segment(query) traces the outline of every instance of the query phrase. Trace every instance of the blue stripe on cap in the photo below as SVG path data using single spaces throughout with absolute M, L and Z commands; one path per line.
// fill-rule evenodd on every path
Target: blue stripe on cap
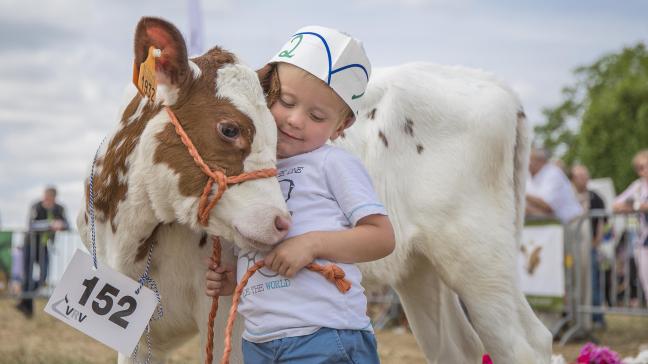
M 332 60 L 330 49 L 324 37 L 317 33 L 313 32 L 301 32 L 303 33 L 298 33 L 293 35 L 293 37 L 299 35 L 313 35 L 317 37 L 322 41 L 327 53 L 328 61 L 328 72 L 327 85 L 331 86 L 330 85 L 331 76 Z
M 334 70 L 331 73 L 331 75 L 338 72 L 342 71 L 349 68 L 357 67 L 363 70 L 364 73 L 367 78 L 367 80 L 369 80 L 369 76 L 367 71 L 365 67 L 360 64 L 349 64 L 351 65 L 344 66 Z
M 365 67 L 360 64 L 352 64 L 348 65 L 332 70 L 332 58 L 329 46 L 327 42 L 323 36 L 317 33 L 313 32 L 300 32 L 302 33 L 297 33 L 293 35 L 293 37 L 299 35 L 313 35 L 319 38 L 322 42 L 324 46 L 327 53 L 328 63 L 328 70 L 327 85 L 331 86 L 330 85 L 332 75 L 343 70 L 356 67 L 361 69 L 364 73 L 368 82 L 369 78 L 368 72 Z

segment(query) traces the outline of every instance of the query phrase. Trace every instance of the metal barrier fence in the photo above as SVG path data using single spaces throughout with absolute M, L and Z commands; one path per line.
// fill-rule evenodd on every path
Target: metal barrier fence
M 527 219 L 526 231 L 529 227 L 558 226 L 563 229 L 564 259 L 559 266 L 564 266 L 564 289 L 558 297 L 545 297 L 527 294 L 528 299 L 540 315 L 548 307 L 552 308 L 557 319 L 545 323 L 562 345 L 574 338 L 589 334 L 593 327 L 592 319 L 598 315 L 612 314 L 648 316 L 648 306 L 645 293 L 637 273 L 637 265 L 634 258 L 639 226 L 636 214 L 611 214 L 603 210 L 596 210 L 568 225 L 560 225 L 556 220 L 536 219 Z M 45 229 L 35 229 L 28 231 L 0 231 L 0 298 L 21 298 L 48 297 L 62 276 L 76 249 L 85 249 L 76 231 L 59 231 L 54 236 Z M 383 328 L 391 322 L 400 323 L 403 316 L 397 294 L 386 286 L 380 290 L 367 290 L 370 312 L 376 328 Z M 594 219 L 606 219 L 606 236 L 596 248 L 592 250 L 592 240 L 587 228 Z M 560 301 L 558 306 L 537 304 L 543 300 L 548 302 Z M 32 276 L 27 284 L 23 283 L 25 274 Z
M 639 233 L 638 213 L 620 214 L 612 214 L 602 210 L 592 210 L 589 215 L 565 227 L 565 252 L 566 262 L 573 258 L 573 264 L 566 264 L 565 270 L 566 278 L 573 283 L 566 286 L 565 301 L 566 305 L 565 316 L 560 323 L 551 329 L 555 337 L 560 337 L 560 343 L 565 344 L 571 339 L 588 335 L 592 330 L 596 323 L 603 324 L 603 315 L 608 314 L 648 316 L 648 306 L 645 288 L 648 282 L 642 283 L 637 269 L 639 265 L 635 258 L 641 248 L 643 242 L 638 241 Z M 592 221 L 605 221 L 604 238 L 594 246 L 592 245 L 591 226 Z
M 21 230 L 6 230 L 0 231 L 0 299 L 10 298 L 15 299 L 42 297 L 48 298 L 54 288 L 61 278 L 76 249 L 86 250 L 81 241 L 77 232 L 70 230 L 53 233 L 47 229 L 36 226 L 29 231 Z M 25 276 L 31 279 L 25 280 Z

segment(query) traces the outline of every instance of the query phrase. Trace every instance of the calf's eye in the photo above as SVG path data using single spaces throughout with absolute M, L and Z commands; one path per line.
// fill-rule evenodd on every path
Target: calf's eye
M 228 141 L 234 141 L 240 134 L 240 129 L 238 125 L 234 123 L 230 122 L 220 122 L 217 126 L 218 134 L 224 139 Z

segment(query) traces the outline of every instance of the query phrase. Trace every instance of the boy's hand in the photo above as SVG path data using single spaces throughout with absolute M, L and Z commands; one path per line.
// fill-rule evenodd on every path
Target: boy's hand
M 316 257 L 316 249 L 318 242 L 318 236 L 316 232 L 312 232 L 296 236 L 285 240 L 265 256 L 265 266 L 269 269 L 276 272 L 285 277 L 293 277 L 299 271 L 307 265 L 314 261 Z
M 206 285 L 205 293 L 210 297 L 225 296 L 232 295 L 236 287 L 236 279 L 233 267 L 224 265 L 218 266 L 211 259 L 207 259 L 205 263 L 207 264 L 208 268 L 205 275 Z

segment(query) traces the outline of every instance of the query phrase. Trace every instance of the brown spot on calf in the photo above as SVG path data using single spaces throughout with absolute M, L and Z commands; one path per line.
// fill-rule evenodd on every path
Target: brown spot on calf
M 143 108 L 141 118 L 130 122 L 127 121 L 135 112 L 142 98 L 139 94 L 130 101 L 122 116 L 121 127 L 109 142 L 106 152 L 102 159 L 102 167 L 100 172 L 94 176 L 93 183 L 95 209 L 103 214 L 105 219 L 110 220 L 112 230 L 116 233 L 116 227 L 114 223 L 114 218 L 117 212 L 118 204 L 125 199 L 128 188 L 126 178 L 128 171 L 127 159 L 138 143 L 142 132 L 150 119 L 161 110 L 161 106 L 148 103 Z M 89 189 L 85 194 L 89 197 Z
M 404 130 L 406 134 L 413 137 L 414 134 L 413 129 L 413 121 L 410 119 L 406 119 L 406 122 L 404 126 Z
M 250 153 L 255 130 L 252 120 L 236 108 L 227 100 L 215 98 L 208 90 L 216 90 L 216 85 L 214 81 L 216 69 L 210 67 L 208 72 L 214 71 L 213 77 L 200 78 L 204 81 L 193 86 L 195 93 L 186 104 L 172 108 L 183 128 L 193 142 L 202 158 L 210 168 L 222 170 L 226 175 L 236 175 L 243 172 L 243 161 Z M 173 125 L 169 123 L 156 136 L 160 143 L 156 149 L 153 162 L 166 164 L 179 175 L 180 179 L 179 183 L 180 191 L 184 196 L 200 196 L 208 178 L 197 166 L 178 136 Z M 239 126 L 241 134 L 240 143 L 236 145 L 220 140 L 217 130 L 217 124 L 220 120 L 235 123 Z
M 420 154 L 423 152 L 424 148 L 421 144 L 417 144 L 416 146 L 417 150 L 417 153 Z
M 388 147 L 388 141 L 385 135 L 382 131 L 379 131 L 378 135 L 380 139 L 381 139 L 383 143 L 386 148 Z
M 375 108 L 371 110 L 367 115 L 368 118 L 372 120 L 375 118 L 376 110 L 377 112 L 376 108 Z
M 159 229 L 163 224 L 159 223 L 153 230 L 148 237 L 140 239 L 140 244 L 137 249 L 136 257 L 135 258 L 135 262 L 140 261 L 146 257 L 151 246 L 157 243 L 156 237 Z
M 207 240 L 207 234 L 205 233 L 203 233 L 199 242 L 199 247 L 201 247 L 201 248 L 206 244 Z

